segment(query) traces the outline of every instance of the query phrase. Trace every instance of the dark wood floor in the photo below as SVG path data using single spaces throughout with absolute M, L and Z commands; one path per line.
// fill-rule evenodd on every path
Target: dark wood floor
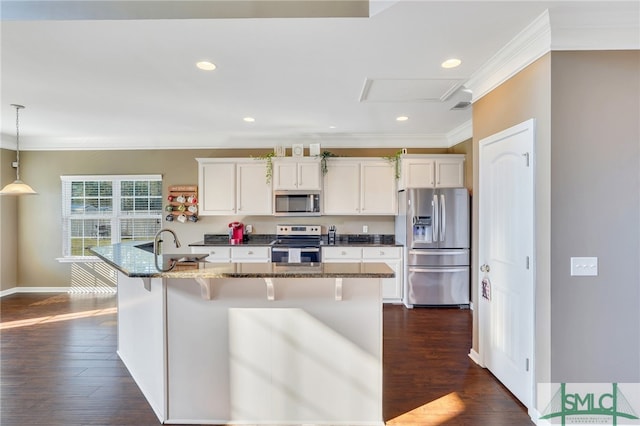
M 0 425 L 5 426 L 46 425 L 124 425 L 128 426 L 159 425 L 158 420 L 116 354 L 116 328 L 115 295 L 15 294 L 0 299 Z M 384 306 L 384 418 L 388 425 L 418 426 L 439 425 L 474 425 L 507 426 L 532 425 L 525 410 L 487 371 L 474 364 L 467 356 L 470 347 L 471 311 L 454 309 L 420 309 L 408 310 L 400 306 Z

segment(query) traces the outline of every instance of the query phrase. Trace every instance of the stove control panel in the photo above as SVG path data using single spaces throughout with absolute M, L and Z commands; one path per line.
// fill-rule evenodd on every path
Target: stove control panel
M 321 225 L 276 225 L 276 235 L 301 236 L 321 236 Z

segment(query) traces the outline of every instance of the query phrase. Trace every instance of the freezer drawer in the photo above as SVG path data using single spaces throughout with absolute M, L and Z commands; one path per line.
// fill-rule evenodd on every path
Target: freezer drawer
M 470 257 L 468 249 L 413 249 L 408 252 L 407 264 L 414 266 L 465 266 L 470 264 Z
M 469 305 L 470 299 L 469 267 L 423 267 L 409 266 L 407 274 L 407 291 L 405 304 L 410 307 L 414 305 Z

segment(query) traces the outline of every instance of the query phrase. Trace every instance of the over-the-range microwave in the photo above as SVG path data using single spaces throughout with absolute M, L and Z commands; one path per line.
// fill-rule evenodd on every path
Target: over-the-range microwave
M 321 191 L 290 190 L 284 191 L 274 191 L 274 215 L 279 216 L 321 216 Z

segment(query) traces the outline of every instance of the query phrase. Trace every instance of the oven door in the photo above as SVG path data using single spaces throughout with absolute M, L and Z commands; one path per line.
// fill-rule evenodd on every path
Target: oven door
M 272 247 L 271 259 L 273 263 L 320 263 L 321 259 L 321 252 L 319 247 L 286 247 L 282 246 L 280 247 Z

